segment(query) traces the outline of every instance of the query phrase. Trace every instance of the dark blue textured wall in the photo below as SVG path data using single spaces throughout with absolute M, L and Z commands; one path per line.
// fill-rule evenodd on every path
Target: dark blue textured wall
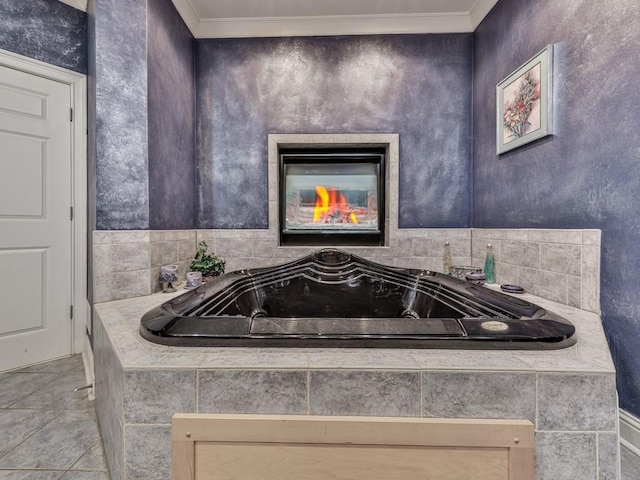
M 147 22 L 148 96 L 149 176 L 149 223 L 151 229 L 189 229 L 195 227 L 195 88 L 194 39 L 170 0 L 155 0 L 148 3 Z
M 470 170 L 471 162 L 471 34 L 450 35 L 396 35 L 382 36 L 197 40 L 197 154 L 199 200 L 197 222 L 199 228 L 267 228 L 267 133 L 325 133 L 398 132 L 400 136 L 400 227 L 469 227 L 471 212 Z
M 0 5 L 0 48 L 48 63 L 72 70 L 81 73 L 87 73 L 87 15 L 81 11 L 55 0 L 1 0 Z
M 501 0 L 476 31 L 474 46 L 474 227 L 601 228 L 603 244 L 601 297 L 604 325 L 616 363 L 621 406 L 640 416 L 640 240 L 639 194 L 640 190 L 640 106 L 637 80 L 640 76 L 640 4 L 635 0 L 619 0 L 615 2 L 534 0 L 524 2 Z M 550 42 L 556 45 L 555 86 L 555 136 L 499 157 L 495 153 L 495 85 Z
M 95 101 L 95 183 L 96 227 L 101 230 L 149 229 L 147 98 L 147 16 L 146 1 L 110 0 L 90 0 L 89 10 L 92 16 L 90 37 L 93 44 L 89 46 L 95 53 L 95 72 L 91 71 L 94 92 L 90 92 L 90 101 Z

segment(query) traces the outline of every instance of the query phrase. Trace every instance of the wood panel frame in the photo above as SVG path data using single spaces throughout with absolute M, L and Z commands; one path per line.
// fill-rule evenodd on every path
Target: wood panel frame
M 195 414 L 175 414 L 172 420 L 172 480 L 208 480 L 212 477 L 203 476 L 196 469 L 196 451 L 200 446 L 217 444 L 253 447 L 257 445 L 310 446 L 374 446 L 434 449 L 444 452 L 460 449 L 479 451 L 491 449 L 504 451 L 508 459 L 505 477 L 509 480 L 534 480 L 534 427 L 531 422 L 524 420 L 390 418 L 386 417 L 349 417 L 315 416 Z M 316 478 L 330 478 L 320 475 Z

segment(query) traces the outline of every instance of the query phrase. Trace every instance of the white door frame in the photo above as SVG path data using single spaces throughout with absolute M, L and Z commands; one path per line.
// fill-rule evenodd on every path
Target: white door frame
M 90 307 L 87 300 L 87 102 L 87 84 L 86 75 L 75 72 L 4 50 L 0 49 L 0 65 L 70 85 L 71 90 L 73 114 L 71 155 L 72 169 L 72 185 L 71 200 L 74 211 L 74 220 L 72 224 L 72 291 L 74 310 L 71 332 L 71 341 L 72 353 L 82 353 L 85 347 L 87 318 Z

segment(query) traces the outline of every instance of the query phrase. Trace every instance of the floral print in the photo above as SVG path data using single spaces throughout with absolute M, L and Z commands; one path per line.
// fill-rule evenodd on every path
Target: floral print
M 539 70 L 539 64 L 525 73 L 519 80 L 520 84 L 512 96 L 510 100 L 505 99 L 505 106 L 503 118 L 503 125 L 509 133 L 508 138 L 511 140 L 521 137 L 530 131 L 532 124 L 529 120 L 536 103 L 540 100 L 540 86 L 539 75 L 536 75 L 535 70 Z

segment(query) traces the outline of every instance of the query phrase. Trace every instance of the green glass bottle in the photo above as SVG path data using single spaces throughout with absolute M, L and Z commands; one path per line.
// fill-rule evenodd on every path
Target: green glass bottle
M 485 261 L 484 266 L 484 271 L 486 278 L 486 284 L 495 284 L 495 257 L 493 251 L 492 245 L 488 243 L 487 248 L 487 252 Z

